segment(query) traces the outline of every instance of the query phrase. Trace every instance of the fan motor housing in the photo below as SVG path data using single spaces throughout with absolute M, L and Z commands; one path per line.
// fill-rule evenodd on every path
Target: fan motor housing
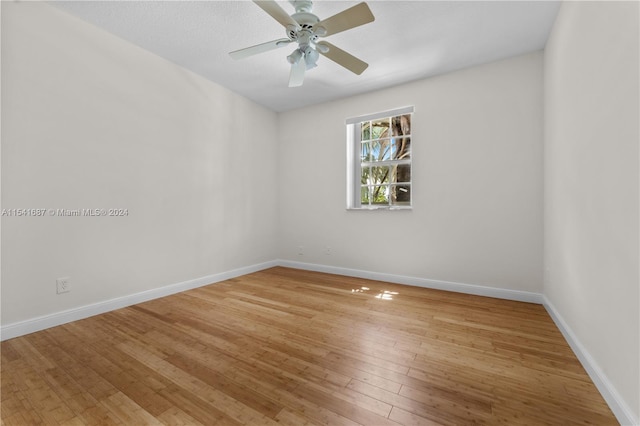
M 300 25 L 297 29 L 291 26 L 287 27 L 287 35 L 289 39 L 295 41 L 308 38 L 310 41 L 314 41 L 318 38 L 313 29 L 313 26 L 320 21 L 316 15 L 306 12 L 298 12 L 290 16 Z
M 319 18 L 315 15 L 311 13 L 305 12 L 298 12 L 290 16 L 302 26 L 305 25 L 312 26 L 319 22 Z

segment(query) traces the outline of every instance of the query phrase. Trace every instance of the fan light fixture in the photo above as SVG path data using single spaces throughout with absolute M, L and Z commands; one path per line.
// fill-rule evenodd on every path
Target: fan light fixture
M 319 57 L 319 53 L 316 50 L 309 46 L 305 51 L 304 57 L 306 65 L 306 69 L 308 70 L 313 68 L 317 66 L 317 61 Z
M 301 49 L 296 49 L 290 54 L 292 55 L 287 56 L 287 60 L 291 65 L 296 64 L 302 59 L 303 55 L 303 53 L 299 50 Z

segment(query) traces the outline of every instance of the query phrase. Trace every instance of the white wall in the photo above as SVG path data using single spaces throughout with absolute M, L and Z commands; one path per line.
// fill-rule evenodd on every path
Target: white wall
M 561 8 L 545 52 L 545 168 L 545 188 L 544 293 L 613 387 L 638 422 L 640 415 L 639 219 L 639 55 L 638 2 L 566 2 Z
M 369 94 L 277 115 L 204 79 L 42 3 L 2 3 L 2 209 L 127 208 L 127 217 L 2 217 L 2 326 L 25 320 L 274 259 L 288 260 L 545 294 L 596 364 L 631 418 L 640 418 L 639 328 L 638 85 L 638 3 L 564 3 L 544 56 L 539 52 Z M 415 104 L 413 211 L 345 211 L 345 118 Z M 55 277 L 71 276 L 71 293 L 55 295 Z M 377 233 L 362 230 L 387 229 L 383 240 Z M 544 289 L 543 282 L 543 217 L 544 221 Z M 544 168 L 543 163 L 543 103 L 544 107 Z
M 128 217 L 2 217 L 2 321 L 3 325 L 275 259 L 276 255 L 277 175 L 276 114 L 200 77 L 45 4 L 30 2 L 2 2 L 2 208 L 128 208 Z M 55 279 L 70 276 L 72 292 L 56 296 Z
M 542 277 L 542 53 L 538 52 L 356 97 L 279 114 L 280 208 L 279 220 L 280 254 L 282 259 L 430 279 L 541 293 Z M 346 211 L 346 118 L 400 107 L 415 104 L 412 147 L 413 159 L 413 211 Z M 331 256 L 324 254 L 325 245 L 332 248 Z M 304 255 L 298 255 L 298 246 L 304 246 Z

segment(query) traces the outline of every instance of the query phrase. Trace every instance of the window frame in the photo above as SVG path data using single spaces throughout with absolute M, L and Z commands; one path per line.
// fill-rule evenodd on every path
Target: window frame
M 390 110 L 349 118 L 345 122 L 346 126 L 347 140 L 347 210 L 411 210 L 413 206 L 413 152 L 408 160 L 388 160 L 377 162 L 368 162 L 371 163 L 380 163 L 380 165 L 389 166 L 400 164 L 409 164 L 411 171 L 411 178 L 409 182 L 405 183 L 410 187 L 411 195 L 408 205 L 361 204 L 361 190 L 362 186 L 361 181 L 362 166 L 361 155 L 362 135 L 361 131 L 363 123 L 403 115 L 414 114 L 415 110 L 414 106 L 408 106 Z M 412 127 L 409 137 L 413 138 L 413 122 Z M 392 183 L 387 186 L 391 187 Z

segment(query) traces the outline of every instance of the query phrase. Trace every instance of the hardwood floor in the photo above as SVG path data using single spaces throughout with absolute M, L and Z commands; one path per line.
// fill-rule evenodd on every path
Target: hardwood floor
M 542 306 L 290 269 L 278 267 L 2 342 L 1 350 L 1 417 L 3 425 L 66 424 L 271 425 L 377 425 L 554 424 L 617 424 L 615 418 Z

